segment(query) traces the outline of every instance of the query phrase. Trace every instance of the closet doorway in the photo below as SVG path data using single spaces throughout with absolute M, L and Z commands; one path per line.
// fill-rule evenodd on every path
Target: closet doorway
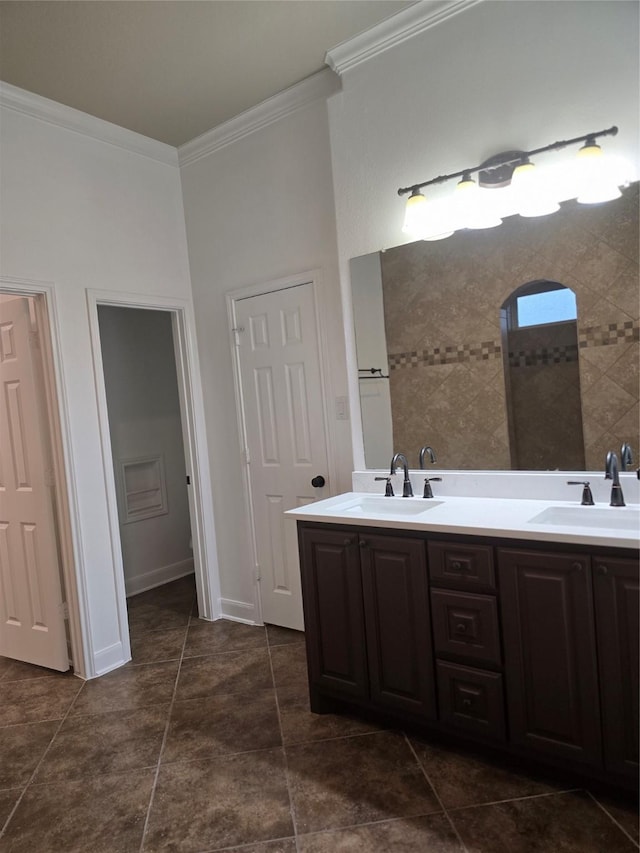
M 127 598 L 194 572 L 186 465 L 171 316 L 169 312 L 109 305 L 98 305 L 98 316 L 112 458 L 126 594 Z
M 194 573 L 199 617 L 212 621 L 220 617 L 220 597 L 208 455 L 191 303 L 181 300 L 88 290 L 88 299 L 98 411 L 102 440 L 102 452 L 116 584 L 123 655 L 126 661 L 130 654 L 126 598 Z

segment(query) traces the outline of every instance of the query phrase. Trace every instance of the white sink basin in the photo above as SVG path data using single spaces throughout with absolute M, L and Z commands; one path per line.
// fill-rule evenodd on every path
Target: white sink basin
M 356 517 L 394 518 L 420 515 L 442 504 L 443 502 L 429 499 L 374 496 L 363 496 L 339 509 L 341 514 Z
M 529 520 L 529 524 L 539 524 L 569 526 L 581 526 L 595 528 L 617 529 L 640 532 L 640 512 L 636 508 L 626 507 L 554 506 L 546 509 Z

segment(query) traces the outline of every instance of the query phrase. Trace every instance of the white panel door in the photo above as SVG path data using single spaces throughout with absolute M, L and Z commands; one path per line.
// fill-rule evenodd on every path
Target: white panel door
M 316 321 L 312 283 L 280 290 L 236 301 L 236 325 L 241 329 L 238 333 L 240 375 L 249 463 L 249 478 L 259 573 L 262 613 L 264 622 L 302 630 L 303 621 L 296 523 L 282 514 L 286 510 L 307 504 L 328 494 L 328 481 L 324 487 L 313 487 L 310 480 L 319 475 L 327 479 L 327 454 Z
M 23 297 L 8 299 L 5 295 L 0 304 L 0 655 L 63 671 L 69 668 L 55 526 L 49 483 L 52 475 L 46 451 L 43 390 L 39 382 L 37 340 L 30 327 L 28 300 Z

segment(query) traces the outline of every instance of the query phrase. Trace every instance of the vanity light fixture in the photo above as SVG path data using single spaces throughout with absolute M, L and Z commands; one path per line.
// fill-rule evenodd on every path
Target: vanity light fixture
M 510 211 L 528 217 L 547 215 L 559 210 L 558 189 L 553 187 L 548 175 L 541 174 L 530 158 L 546 152 L 560 150 L 581 142 L 585 143 L 578 153 L 577 164 L 570 177 L 572 188 L 569 195 L 562 194 L 560 198 L 576 198 L 579 203 L 593 204 L 621 197 L 619 185 L 625 182 L 603 155 L 602 150 L 595 140 L 603 136 L 615 136 L 619 129 L 614 126 L 608 129 L 561 141 L 529 151 L 511 151 L 500 153 L 477 166 L 397 189 L 400 196 L 408 195 L 402 231 L 416 239 L 431 240 L 443 239 L 464 228 L 477 229 L 495 227 L 502 222 L 498 205 L 505 209 L 506 194 L 493 195 L 496 189 L 508 187 Z M 444 183 L 455 178 L 461 178 L 452 196 L 431 200 L 421 191 L 426 187 Z M 471 176 L 478 173 L 477 183 Z

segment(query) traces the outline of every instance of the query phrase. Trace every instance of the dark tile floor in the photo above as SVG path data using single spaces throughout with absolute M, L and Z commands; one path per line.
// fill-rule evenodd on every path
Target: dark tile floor
M 0 658 L 0 853 L 206 853 L 227 850 L 261 853 L 621 853 L 638 850 L 638 813 L 622 803 L 495 766 L 476 756 L 443 748 L 348 716 L 314 716 L 308 709 L 304 644 L 300 633 L 274 627 L 260 628 L 227 622 L 205 623 L 195 619 L 193 582 L 189 578 L 129 599 L 133 663 L 91 683 Z

